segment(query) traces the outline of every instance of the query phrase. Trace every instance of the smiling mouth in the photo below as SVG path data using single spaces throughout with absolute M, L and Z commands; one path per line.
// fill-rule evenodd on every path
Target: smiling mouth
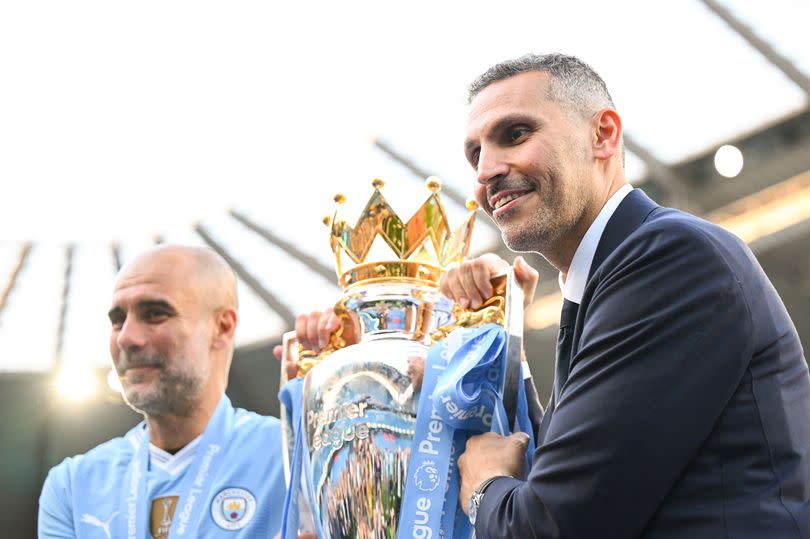
M 499 197 L 492 203 L 490 205 L 493 209 L 493 215 L 503 209 L 505 211 L 509 207 L 513 205 L 512 202 L 521 198 L 532 192 L 530 191 L 521 191 L 519 192 L 515 192 Z
M 147 373 L 153 370 L 157 370 L 159 368 L 156 366 L 139 366 L 135 367 L 130 367 L 125 370 L 125 374 L 129 374 L 135 376 L 139 376 Z

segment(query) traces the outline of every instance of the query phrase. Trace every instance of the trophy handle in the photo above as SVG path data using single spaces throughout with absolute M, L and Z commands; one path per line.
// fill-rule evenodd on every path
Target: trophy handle
M 337 302 L 333 308 L 334 312 L 341 320 L 341 325 L 334 331 L 330 335 L 329 341 L 325 347 L 318 353 L 304 348 L 296 340 L 296 354 L 294 359 L 298 366 L 297 376 L 302 377 L 325 357 L 337 350 L 346 347 L 347 343 L 343 336 L 348 326 L 353 323 L 349 315 L 349 311 L 345 305 L 346 298 L 343 298 Z M 291 332 L 294 336 L 296 332 Z
M 288 411 L 282 402 L 280 402 L 280 417 L 282 425 L 281 434 L 282 434 L 283 464 L 285 480 L 289 485 L 290 473 L 290 465 L 294 444 L 293 433 L 294 425 L 292 425 L 291 411 Z M 283 334 L 282 341 L 282 354 L 280 364 L 279 391 L 288 382 L 287 369 L 288 362 L 298 362 L 299 345 L 297 340 L 295 331 L 290 331 Z
M 280 414 L 282 426 L 281 432 L 282 436 L 282 457 L 285 483 L 290 486 L 291 462 L 295 445 L 295 427 L 292 422 L 291 411 L 287 410 L 280 398 Z M 287 369 L 288 361 L 297 362 L 300 348 L 295 331 L 290 331 L 283 334 L 280 378 L 279 389 L 288 383 Z M 299 518 L 299 532 L 315 532 L 314 518 L 311 511 L 306 491 L 306 481 L 302 480 L 298 494 L 299 500 L 298 504 Z
M 511 266 L 505 273 L 491 278 L 490 282 L 493 288 L 493 296 L 488 299 L 477 309 L 466 309 L 457 304 L 453 305 L 453 323 L 440 327 L 430 336 L 434 343 L 446 337 L 449 333 L 458 328 L 476 327 L 488 323 L 494 323 L 503 326 L 506 332 L 506 371 L 503 392 L 505 409 L 510 428 L 515 426 L 519 385 L 522 381 L 521 367 L 523 344 L 523 312 L 524 294 L 515 277 L 514 270 Z
M 503 394 L 504 398 L 503 403 L 510 428 L 515 431 L 515 424 L 518 402 L 519 384 L 523 383 L 521 364 L 523 357 L 524 307 L 524 296 L 522 288 L 518 285 L 513 268 L 510 268 L 506 274 L 504 328 L 507 336 L 505 353 L 506 367 Z
M 454 302 L 452 309 L 453 321 L 446 325 L 438 327 L 430 336 L 433 344 L 443 339 L 456 328 L 472 328 L 488 323 L 493 323 L 507 327 L 512 321 L 519 322 L 522 328 L 522 309 L 519 313 L 520 319 L 515 321 L 515 304 L 518 303 L 521 310 L 523 299 L 522 289 L 516 285 L 513 271 L 510 267 L 505 273 L 492 277 L 490 281 L 493 291 L 493 295 L 477 308 L 465 308 Z

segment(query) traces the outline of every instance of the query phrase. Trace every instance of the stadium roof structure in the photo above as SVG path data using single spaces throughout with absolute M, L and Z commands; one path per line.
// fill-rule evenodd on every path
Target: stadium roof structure
M 211 245 L 231 261 L 239 272 L 242 309 L 239 345 L 278 339 L 296 313 L 330 304 L 339 296 L 322 218 L 332 210 L 332 195 L 340 190 L 358 205 L 366 202 L 373 177 L 385 179 L 387 196 L 404 216 L 426 196 L 419 185 L 428 174 L 443 179 L 451 217 L 459 220 L 474 180 L 460 150 L 468 82 L 492 63 L 527 52 L 564 51 L 584 58 L 605 78 L 624 121 L 628 177 L 667 204 L 745 221 L 761 203 L 756 197 L 743 210 L 730 204 L 807 172 L 810 41 L 805 26 L 810 10 L 806 2 L 706 1 L 659 3 L 628 1 L 612 3 L 608 11 L 598 2 L 502 2 L 496 9 L 486 2 L 467 2 L 462 6 L 410 3 L 408 7 L 381 9 L 369 1 L 347 6 L 325 3 L 215 5 L 151 3 L 116 7 L 103 2 L 35 2 L 3 7 L 0 19 L 0 119 L 0 172 L 5 188 L 0 207 L 0 372 L 46 372 L 62 365 L 108 366 L 106 313 L 113 278 L 120 265 L 155 241 Z M 716 149 L 734 143 L 742 150 L 744 169 L 734 180 L 722 177 L 711 164 Z M 807 174 L 778 196 L 785 201 L 804 193 L 804 211 L 765 237 L 807 221 Z M 481 217 L 473 250 L 502 250 L 496 230 Z M 554 321 L 534 319 L 538 329 Z

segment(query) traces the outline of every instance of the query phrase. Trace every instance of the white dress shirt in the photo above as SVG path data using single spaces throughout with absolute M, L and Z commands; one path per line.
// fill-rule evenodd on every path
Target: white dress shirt
M 565 279 L 561 272 L 559 276 L 559 284 L 564 298 L 577 304 L 581 302 L 587 280 L 596 250 L 607 223 L 620 203 L 633 189 L 632 185 L 626 183 L 607 201 L 585 234 L 574 255 Z

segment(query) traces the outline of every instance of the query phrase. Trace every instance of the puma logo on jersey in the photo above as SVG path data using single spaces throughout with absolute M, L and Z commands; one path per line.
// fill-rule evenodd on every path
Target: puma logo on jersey
M 111 539 L 110 524 L 113 519 L 119 512 L 117 511 L 112 514 L 106 522 L 100 520 L 96 517 L 92 515 L 86 513 L 82 515 L 82 522 L 86 523 L 102 528 L 107 538 Z

